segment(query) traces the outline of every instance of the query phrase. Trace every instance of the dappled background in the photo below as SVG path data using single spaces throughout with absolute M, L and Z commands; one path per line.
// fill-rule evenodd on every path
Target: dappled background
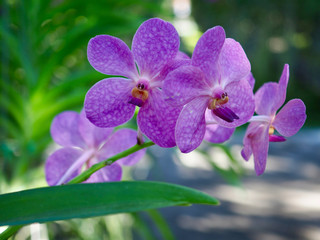
M 65 221 L 39 225 L 35 224 L 25 228 L 19 233 L 16 239 L 26 239 L 30 236 L 34 239 L 100 239 L 162 239 L 174 239 L 168 225 L 177 239 L 320 239 L 319 219 L 320 185 L 319 179 L 320 167 L 318 149 L 320 145 L 319 123 L 320 115 L 320 10 L 320 0 L 288 0 L 284 1 L 268 0 L 112 0 L 105 1 L 36 0 L 2 0 L 0 6 L 0 50 L 1 54 L 0 85 L 0 193 L 46 185 L 44 178 L 43 166 L 46 158 L 54 147 L 49 132 L 49 127 L 54 116 L 65 110 L 81 110 L 86 91 L 95 83 L 105 77 L 92 68 L 86 59 L 86 47 L 90 38 L 100 34 L 108 34 L 121 38 L 130 46 L 132 37 L 139 25 L 148 18 L 159 17 L 171 22 L 175 25 L 181 37 L 181 50 L 190 55 L 200 35 L 209 28 L 220 24 L 225 28 L 227 36 L 240 42 L 248 56 L 256 82 L 255 90 L 268 81 L 278 81 L 284 64 L 290 64 L 290 77 L 287 99 L 301 98 L 307 106 L 307 121 L 301 132 L 284 143 L 271 145 L 269 161 L 266 172 L 263 176 L 257 178 L 252 170 L 252 162 L 245 165 L 239 155 L 244 128 L 239 129 L 233 139 L 225 145 L 214 146 L 203 144 L 200 150 L 190 156 L 180 154 L 174 149 L 169 150 L 153 147 L 146 158 L 132 170 L 127 168 L 125 179 L 147 179 L 171 182 L 193 187 L 207 192 L 223 201 L 220 207 L 193 206 L 189 208 L 168 208 L 160 212 L 164 218 L 157 211 L 82 220 Z M 134 121 L 126 126 L 134 127 Z

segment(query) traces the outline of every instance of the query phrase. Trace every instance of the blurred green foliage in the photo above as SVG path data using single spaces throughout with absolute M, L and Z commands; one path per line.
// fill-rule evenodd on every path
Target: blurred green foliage
M 320 22 L 320 1 L 316 0 L 285 0 L 281 1 L 277 0 L 192 0 L 192 15 L 202 31 L 217 25 L 221 25 L 225 28 L 227 36 L 235 39 L 240 42 L 246 52 L 251 63 L 253 74 L 256 80 L 255 91 L 264 83 L 270 81 L 278 81 L 285 63 L 290 64 L 290 79 L 287 96 L 287 101 L 293 98 L 301 98 L 305 103 L 307 107 L 307 126 L 319 126 L 320 113 L 319 109 L 320 97 L 320 30 L 319 26 Z
M 0 92 L 0 167 L 6 180 L 23 175 L 30 167 L 39 165 L 44 151 L 50 142 L 49 127 L 54 116 L 65 109 L 81 110 L 86 91 L 96 82 L 105 77 L 94 70 L 86 60 L 86 47 L 89 39 L 99 34 L 107 34 L 117 36 L 129 44 L 134 33 L 140 24 L 148 18 L 161 15 L 162 11 L 162 0 L 116 0 L 100 1 L 44 0 L 8 0 L 1 3 L 0 37 L 1 41 L 0 48 L 1 55 Z

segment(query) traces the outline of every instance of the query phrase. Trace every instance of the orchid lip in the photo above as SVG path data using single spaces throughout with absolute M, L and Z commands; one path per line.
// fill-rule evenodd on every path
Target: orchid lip
M 274 134 L 270 135 L 269 136 L 269 141 L 272 142 L 282 142 L 286 141 L 286 138 L 282 136 L 276 135 L 272 135 Z
M 214 114 L 218 117 L 230 123 L 240 118 L 230 109 L 226 107 L 218 107 L 212 110 L 213 114 Z
M 144 103 L 144 101 L 138 98 L 132 97 L 131 96 L 128 102 L 129 103 L 135 105 L 139 107 L 142 107 Z

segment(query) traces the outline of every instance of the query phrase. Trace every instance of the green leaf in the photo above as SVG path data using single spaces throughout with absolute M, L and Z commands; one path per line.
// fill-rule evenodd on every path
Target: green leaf
M 82 218 L 128 212 L 133 212 L 157 208 L 180 205 L 191 204 L 206 204 L 215 205 L 220 204 L 218 200 L 208 195 L 193 189 L 177 185 L 157 182 L 142 181 L 126 182 L 121 182 L 98 183 L 92 184 L 79 184 L 48 187 L 28 190 L 0 195 L 0 225 L 17 225 L 38 222 L 44 222 L 69 219 L 74 218 Z

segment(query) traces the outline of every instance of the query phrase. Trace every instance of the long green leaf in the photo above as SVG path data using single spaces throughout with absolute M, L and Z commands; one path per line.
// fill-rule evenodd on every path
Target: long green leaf
M 76 218 L 82 218 L 127 212 L 133 212 L 151 209 L 178 205 L 205 204 L 215 205 L 219 204 L 218 200 L 208 195 L 193 189 L 177 185 L 157 182 L 146 182 L 142 181 L 124 182 L 114 182 L 104 183 L 67 185 L 34 189 L 0 195 L 0 225 L 17 225 L 38 222 L 43 222 Z

